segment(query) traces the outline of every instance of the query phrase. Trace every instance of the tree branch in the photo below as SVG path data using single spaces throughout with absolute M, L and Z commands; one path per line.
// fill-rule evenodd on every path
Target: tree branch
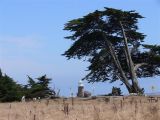
M 146 63 L 138 63 L 140 64 L 136 64 L 134 67 L 134 71 L 137 71 L 138 68 L 142 66 L 149 65 Z

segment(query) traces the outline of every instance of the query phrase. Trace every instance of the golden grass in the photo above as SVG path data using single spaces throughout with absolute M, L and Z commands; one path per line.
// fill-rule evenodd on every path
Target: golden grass
M 75 98 L 74 101 L 72 99 L 66 100 L 61 99 L 51 100 L 42 100 L 39 104 L 38 100 L 37 102 L 29 102 L 21 103 L 23 102 L 4 103 L 0 103 L 0 120 L 160 120 L 160 103 L 159 101 L 150 103 L 145 97 L 131 97 L 125 98 L 119 97 L 117 98 L 99 98 L 92 100 L 84 100 Z

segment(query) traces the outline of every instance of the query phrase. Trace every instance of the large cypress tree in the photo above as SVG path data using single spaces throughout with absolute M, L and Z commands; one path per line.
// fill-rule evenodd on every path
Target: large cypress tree
M 156 75 L 160 75 L 160 46 L 152 45 L 143 45 L 144 40 L 145 36 L 144 34 L 139 32 L 138 23 L 138 19 L 144 18 L 140 14 L 134 11 L 125 11 L 117 9 L 106 8 L 102 11 L 98 11 L 98 10 L 83 17 L 69 21 L 65 26 L 64 30 L 72 31 L 72 35 L 64 38 L 73 40 L 72 46 L 63 54 L 69 59 L 72 58 L 76 58 L 80 59 L 85 58 L 90 62 L 90 66 L 88 67 L 89 73 L 84 79 L 88 80 L 90 82 L 98 82 L 103 81 L 101 82 L 107 81 L 114 82 L 120 80 L 126 87 L 130 93 L 142 93 L 145 91 L 139 86 L 137 78 L 147 77 L 151 77 Z

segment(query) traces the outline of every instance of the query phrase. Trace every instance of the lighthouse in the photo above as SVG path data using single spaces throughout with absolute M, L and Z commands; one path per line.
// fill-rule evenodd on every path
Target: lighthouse
M 81 79 L 78 83 L 78 90 L 77 97 L 84 97 L 84 86 L 82 81 Z

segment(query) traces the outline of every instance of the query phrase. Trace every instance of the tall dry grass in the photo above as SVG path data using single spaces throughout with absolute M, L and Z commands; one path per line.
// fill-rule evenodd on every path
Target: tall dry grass
M 158 101 L 149 102 L 147 98 L 143 97 L 130 97 L 126 98 L 120 97 L 116 97 L 118 98 L 99 98 L 92 100 L 83 100 L 72 98 L 68 100 L 59 99 L 53 100 L 43 100 L 40 102 L 26 102 L 20 103 L 22 102 L 6 103 L 0 103 L 0 120 L 160 120 L 160 102 Z

